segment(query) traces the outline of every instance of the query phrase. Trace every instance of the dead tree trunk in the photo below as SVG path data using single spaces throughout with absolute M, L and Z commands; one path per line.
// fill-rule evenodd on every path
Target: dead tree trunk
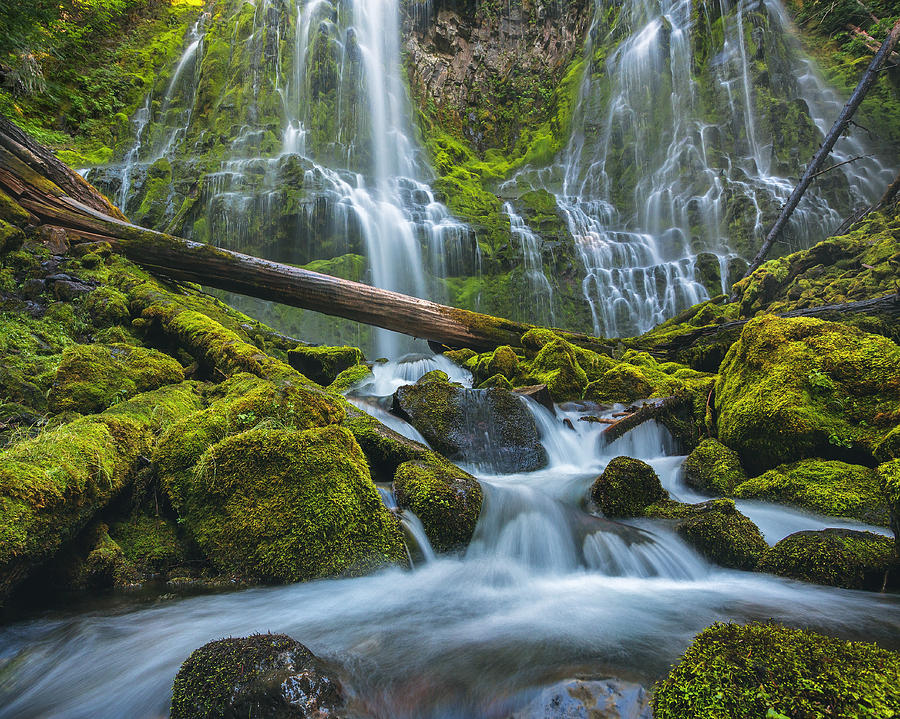
M 874 57 L 868 68 L 819 149 L 814 155 L 800 181 L 794 189 L 776 221 L 768 233 L 762 246 L 754 259 L 750 264 L 744 276 L 748 276 L 762 264 L 808 188 L 814 177 L 818 173 L 837 141 L 844 131 L 874 82 L 885 60 L 892 51 L 900 37 L 900 20 L 898 20 Z M 738 299 L 733 295 L 731 301 Z

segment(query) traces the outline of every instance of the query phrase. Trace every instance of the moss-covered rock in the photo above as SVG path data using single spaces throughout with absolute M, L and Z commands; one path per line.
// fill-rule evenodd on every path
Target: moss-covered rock
M 760 559 L 757 570 L 804 581 L 853 589 L 881 590 L 885 582 L 885 576 L 897 563 L 892 538 L 877 534 L 846 529 L 831 528 L 818 531 L 801 531 L 788 536 L 766 551 Z
M 657 719 L 685 719 L 689 717 L 791 717 L 795 719 L 818 719 L 822 717 L 892 717 L 900 704 L 900 655 L 871 644 L 850 642 L 777 625 L 752 624 L 744 626 L 732 624 L 716 624 L 699 634 L 669 675 L 656 686 L 652 707 Z
M 900 458 L 881 464 L 877 469 L 883 495 L 888 505 L 890 513 L 890 525 L 894 534 L 897 551 L 897 555 L 900 556 Z
M 415 384 L 401 387 L 394 394 L 393 411 L 411 423 L 425 438 L 433 448 L 451 460 L 488 465 L 492 470 L 502 472 L 531 471 L 544 467 L 548 460 L 534 419 L 520 399 L 510 391 L 496 387 L 484 390 L 470 390 L 446 381 L 446 377 L 429 373 Z
M 288 361 L 291 366 L 313 381 L 323 386 L 327 386 L 334 382 L 340 373 L 366 361 L 362 351 L 354 347 L 307 347 L 301 346 L 288 352 Z
M 354 386 L 363 382 L 372 376 L 372 372 L 370 368 L 363 364 L 358 364 L 343 370 L 327 388 L 328 392 L 339 394 L 344 394 L 350 390 Z
M 50 558 L 67 542 L 72 539 L 127 486 L 138 458 L 149 454 L 151 443 L 159 422 L 169 422 L 179 413 L 187 414 L 198 407 L 196 388 L 188 382 L 178 386 L 140 395 L 99 415 L 81 418 L 46 430 L 36 437 L 18 443 L 0 453 L 0 600 L 37 567 Z M 161 412 L 159 408 L 162 391 L 169 395 Z
M 114 403 L 128 398 L 136 394 L 156 389 L 164 385 L 183 382 L 184 376 L 183 369 L 175 359 L 155 350 L 123 344 L 107 345 L 77 345 L 65 350 L 48 398 L 49 407 L 52 412 L 74 411 L 88 413 L 101 411 Z
M 349 430 L 335 426 L 309 430 L 255 429 L 225 438 L 205 451 L 193 471 L 164 475 L 163 483 L 179 516 L 206 555 L 220 571 L 267 581 L 295 581 L 348 573 L 359 574 L 389 563 L 404 563 L 405 551 L 398 522 L 384 506 L 370 476 L 364 455 Z
M 698 491 L 721 495 L 730 495 L 735 488 L 746 480 L 746 474 L 741 466 L 739 457 L 734 451 L 714 439 L 705 439 L 689 454 L 683 465 L 683 475 L 685 483 Z
M 574 347 L 564 340 L 556 338 L 546 343 L 536 355 L 529 368 L 528 384 L 545 384 L 555 401 L 560 402 L 576 399 L 581 399 L 588 384 L 588 379 L 584 370 L 580 365 Z
M 830 516 L 854 518 L 870 524 L 887 526 L 889 519 L 889 511 L 883 496 L 877 472 L 867 467 L 840 462 L 811 459 L 779 466 L 747 481 L 735 488 L 734 493 L 736 497 L 748 499 L 765 499 L 794 505 Z
M 477 480 L 434 452 L 429 452 L 420 458 L 400 464 L 394 476 L 393 489 L 399 506 L 412 511 L 418 516 L 434 549 L 439 552 L 453 552 L 465 549 L 472 537 L 482 508 L 483 492 Z
M 602 403 L 629 403 L 635 400 L 650 397 L 655 391 L 654 386 L 639 367 L 623 362 L 607 371 L 603 377 L 589 384 L 584 392 L 585 399 Z
M 163 517 L 137 513 L 126 520 L 114 523 L 109 531 L 109 536 L 121 549 L 123 556 L 135 569 L 139 577 L 147 577 L 162 574 L 182 564 L 188 556 L 183 542 L 179 539 L 178 530 L 174 522 Z
M 98 589 L 116 587 L 123 587 L 133 583 L 137 577 L 134 566 L 130 563 L 121 547 L 108 535 L 108 528 L 105 524 L 101 524 L 98 529 L 98 537 L 93 547 L 86 557 L 82 567 L 82 581 L 85 586 Z
M 99 327 L 103 327 L 130 322 L 130 313 L 128 305 L 128 298 L 121 292 L 113 287 L 100 286 L 85 297 L 84 304 L 85 308 L 89 313 L 95 325 Z
M 715 394 L 720 440 L 740 454 L 744 466 L 753 473 L 810 456 L 841 459 L 870 455 L 876 445 L 898 423 L 897 408 L 900 401 L 900 348 L 890 340 L 840 324 L 805 318 L 781 318 L 765 315 L 749 322 L 723 362 Z
M 600 476 L 596 479 L 591 488 L 591 497 L 605 515 L 609 517 L 630 517 L 641 516 L 646 508 L 656 502 L 667 499 L 669 495 L 662 486 L 658 476 L 650 465 L 640 460 L 624 456 L 620 456 L 611 460 Z
M 331 717 L 338 719 L 343 715 L 344 699 L 341 685 L 308 649 L 286 635 L 261 634 L 243 638 L 230 638 L 211 642 L 194 651 L 179 670 L 173 683 L 171 713 L 172 719 L 196 719 L 200 717 L 220 717 L 224 719 L 298 719 L 304 717 Z
M 657 504 L 644 511 L 646 515 L 667 518 L 680 518 L 675 527 L 676 534 L 708 560 L 725 567 L 748 570 L 755 569 L 760 556 L 769 548 L 759 529 L 752 521 L 737 510 L 732 500 L 721 499 L 694 505 L 669 506 Z

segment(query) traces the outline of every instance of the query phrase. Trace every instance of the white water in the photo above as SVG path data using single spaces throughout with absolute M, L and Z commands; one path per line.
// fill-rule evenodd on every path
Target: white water
M 550 167 L 525 169 L 502 186 L 506 189 L 540 186 L 552 191 L 574 237 L 585 272 L 583 294 L 591 309 L 595 335 L 618 336 L 643 332 L 709 295 L 696 278 L 695 265 L 699 251 L 718 255 L 724 291 L 727 287 L 728 263 L 738 255 L 736 234 L 749 233 L 758 245 L 774 213 L 792 191 L 796 178 L 776 161 L 775 151 L 784 146 L 767 134 L 758 112 L 745 33 L 754 26 L 748 15 L 760 11 L 769 14 L 768 29 L 753 34 L 767 48 L 778 47 L 767 60 L 774 95 L 787 98 L 803 97 L 815 125 L 824 135 L 844 104 L 802 56 L 791 34 L 789 19 L 778 0 L 757 4 L 736 0 L 705 4 L 698 16 L 693 0 L 625 0 L 612 27 L 607 26 L 611 3 L 598 0 L 584 55 L 586 64 L 568 145 Z M 831 190 L 842 197 L 842 208 L 815 186 L 804 198 L 782 240 L 795 250 L 824 238 L 856 204 L 868 204 L 889 184 L 893 171 L 872 157 L 840 168 L 850 190 Z M 710 48 L 708 61 L 717 87 L 702 87 L 694 67 L 694 37 L 713 37 L 712 21 L 719 12 L 726 18 L 721 46 Z M 873 153 L 857 129 L 840 140 L 831 158 L 834 163 Z M 601 43 L 614 48 L 592 74 L 594 53 Z M 729 214 L 735 207 L 744 218 L 744 230 L 734 226 Z M 712 96 L 715 120 L 708 119 Z M 797 158 L 801 170 L 806 158 Z
M 464 558 L 433 557 L 419 544 L 424 559 L 414 571 L 388 570 L 369 577 L 325 581 L 145 604 L 135 600 L 83 610 L 55 611 L 0 628 L 0 718 L 5 719 L 34 717 L 103 718 L 164 716 L 173 676 L 190 651 L 212 639 L 261 631 L 286 632 L 344 668 L 344 680 L 358 692 L 353 703 L 359 715 L 395 719 L 503 717 L 532 698 L 536 690 L 573 674 L 622 675 L 649 683 L 665 672 L 695 633 L 715 620 L 749 621 L 767 619 L 900 646 L 900 597 L 811 586 L 764 575 L 724 570 L 707 564 L 659 522 L 616 523 L 586 513 L 581 505 L 596 474 L 614 455 L 627 454 L 648 460 L 674 490 L 681 458 L 671 454 L 671 440 L 662 428 L 648 423 L 603 448 L 599 441 L 600 425 L 576 421 L 583 412 L 559 408 L 557 417 L 532 405 L 552 461 L 548 468 L 528 475 L 482 476 L 487 500 L 472 543 Z M 408 513 L 403 520 L 413 535 L 421 538 L 420 524 Z M 574 431 L 562 423 L 573 419 Z

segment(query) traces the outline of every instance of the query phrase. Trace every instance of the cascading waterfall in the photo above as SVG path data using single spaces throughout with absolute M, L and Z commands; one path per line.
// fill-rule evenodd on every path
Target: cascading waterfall
M 585 271 L 583 291 L 592 313 L 595 333 L 610 336 L 641 333 L 715 291 L 725 290 L 742 266 L 737 256 L 751 257 L 774 213 L 786 199 L 808 157 L 790 154 L 815 149 L 842 105 L 799 52 L 787 30 L 789 22 L 779 0 L 745 0 L 696 3 L 691 0 L 628 0 L 617 10 L 606 0 L 598 0 L 584 53 L 586 65 L 567 146 L 550 168 L 525 170 L 505 184 L 505 188 L 531 184 L 553 191 L 578 248 Z M 841 140 L 832 158 L 836 163 L 862 155 L 865 159 L 842 168 L 806 195 L 784 238 L 794 250 L 825 237 L 854 205 L 871 201 L 892 177 L 855 133 Z M 703 284 L 697 270 L 699 253 L 714 255 L 720 287 Z
M 518 240 L 522 253 L 524 274 L 533 304 L 531 308 L 529 321 L 549 326 L 556 326 L 554 307 L 553 289 L 543 269 L 543 263 L 540 246 L 540 239 L 536 234 L 514 210 L 512 205 L 508 201 L 502 208 L 509 218 L 511 231 L 514 238 Z

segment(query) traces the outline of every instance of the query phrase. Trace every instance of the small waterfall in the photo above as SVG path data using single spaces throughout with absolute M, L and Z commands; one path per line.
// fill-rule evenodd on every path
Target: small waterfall
M 518 239 L 521 248 L 523 261 L 523 270 L 531 298 L 534 303 L 529 314 L 529 321 L 539 324 L 550 326 L 555 326 L 556 322 L 553 306 L 553 289 L 543 269 L 543 262 L 541 252 L 541 240 L 525 222 L 523 218 L 515 213 L 512 205 L 507 201 L 502 208 L 508 216 L 513 237 Z
M 411 510 L 404 510 L 399 517 L 405 534 L 410 561 L 415 566 L 436 560 L 436 554 L 430 542 L 420 519 Z

